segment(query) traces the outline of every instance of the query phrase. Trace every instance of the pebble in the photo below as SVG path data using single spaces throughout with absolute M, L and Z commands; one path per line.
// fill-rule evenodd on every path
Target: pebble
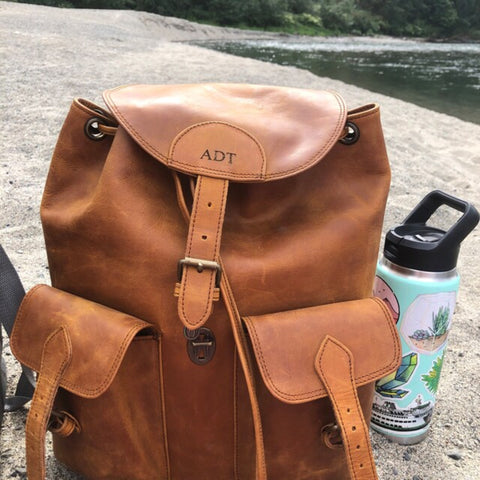
M 408 452 L 404 452 L 403 457 L 404 460 L 406 461 L 410 461 L 411 459 L 411 454 Z
M 15 477 L 26 478 L 26 473 L 27 473 L 25 468 L 23 467 L 17 467 L 14 472 L 12 476 Z
M 447 456 L 455 460 L 461 460 L 462 458 L 463 457 L 461 452 L 457 450 L 453 451 L 447 452 Z

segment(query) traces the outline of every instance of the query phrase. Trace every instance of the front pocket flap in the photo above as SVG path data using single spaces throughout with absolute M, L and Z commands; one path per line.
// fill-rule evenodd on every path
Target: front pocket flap
M 324 339 L 328 335 L 339 341 L 349 349 L 354 359 L 354 374 L 357 387 L 376 380 L 395 370 L 399 365 L 401 353 L 398 335 L 390 314 L 382 301 L 376 298 L 371 298 L 264 315 L 244 318 L 262 377 L 269 391 L 278 399 L 292 404 L 310 401 L 326 396 L 327 392 L 315 369 L 315 358 Z
M 115 377 L 126 351 L 132 340 L 141 330 L 148 329 L 153 330 L 151 325 L 133 317 L 46 285 L 38 285 L 28 292 L 19 309 L 11 337 L 11 350 L 21 363 L 38 372 L 40 370 L 43 347 L 50 334 L 60 326 L 64 326 L 69 334 L 72 346 L 72 359 L 60 382 L 60 386 L 77 395 L 88 398 L 94 398 L 105 392 Z

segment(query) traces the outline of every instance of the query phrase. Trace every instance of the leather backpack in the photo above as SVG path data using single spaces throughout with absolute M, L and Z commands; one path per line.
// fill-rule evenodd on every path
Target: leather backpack
M 28 479 L 45 477 L 45 433 L 51 429 L 57 460 L 89 479 L 142 480 L 268 480 L 377 479 L 368 430 L 375 381 L 398 368 L 400 357 L 398 337 L 387 307 L 371 295 L 390 174 L 377 104 L 347 111 L 344 101 L 336 93 L 276 87 L 227 84 L 127 86 L 105 92 L 106 109 L 82 99 L 74 100 L 58 139 L 40 208 L 53 287 L 40 285 L 29 291 L 19 309 L 11 339 L 12 351 L 23 364 L 39 373 L 26 427 Z

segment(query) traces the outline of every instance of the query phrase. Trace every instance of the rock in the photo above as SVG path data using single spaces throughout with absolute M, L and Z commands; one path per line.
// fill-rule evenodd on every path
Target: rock
M 454 451 L 447 452 L 447 456 L 455 460 L 461 460 L 463 457 L 462 453 L 458 450 L 454 450 Z

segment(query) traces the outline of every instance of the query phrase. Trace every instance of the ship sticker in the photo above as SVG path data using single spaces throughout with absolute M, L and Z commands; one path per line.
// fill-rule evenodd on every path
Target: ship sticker
M 455 302 L 455 292 L 441 292 L 443 293 L 421 295 L 417 297 L 407 310 L 401 324 L 400 331 L 403 338 L 413 350 L 421 353 L 432 354 L 436 352 L 445 345 L 450 328 Z
M 376 382 L 375 389 L 378 394 L 384 397 L 400 399 L 404 397 L 411 391 L 398 388 L 408 383 L 418 365 L 418 355 L 415 353 L 410 353 L 402 357 L 401 365 L 396 371 Z
M 391 313 L 395 323 L 397 323 L 400 315 L 399 303 L 393 291 L 389 286 L 383 279 L 376 275 L 374 283 L 373 295 L 381 299 L 386 305 Z
M 433 362 L 431 370 L 426 374 L 422 375 L 421 378 L 426 387 L 431 393 L 435 395 L 437 393 L 441 371 L 443 365 L 444 351 L 441 356 L 440 354 L 434 362 Z
M 397 431 L 413 431 L 421 429 L 427 426 L 431 420 L 433 412 L 433 405 L 431 401 L 426 402 L 420 393 L 413 402 L 406 408 L 398 408 L 394 402 L 390 401 L 386 401 L 381 405 L 374 403 L 372 410 L 372 422 L 380 426 Z

